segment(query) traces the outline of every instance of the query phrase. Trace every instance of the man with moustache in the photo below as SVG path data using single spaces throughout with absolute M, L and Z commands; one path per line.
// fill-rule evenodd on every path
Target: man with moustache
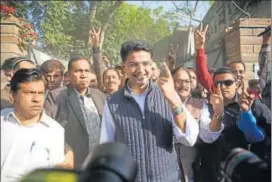
M 210 93 L 214 92 L 215 88 L 213 84 L 213 81 L 209 72 L 207 64 L 207 57 L 205 53 L 204 47 L 206 39 L 205 36 L 209 26 L 207 25 L 203 30 L 202 23 L 200 29 L 197 29 L 195 34 L 196 58 L 196 70 L 197 78 L 199 82 L 203 87 L 207 89 L 209 93 Z M 246 67 L 244 63 L 240 61 L 234 61 L 226 65 L 229 69 L 233 72 L 237 79 L 237 88 L 238 94 L 241 94 L 242 90 L 242 83 L 244 80 L 246 71 Z
M 200 182 L 210 182 L 217 181 L 218 166 L 223 157 L 222 151 L 228 151 L 236 147 L 248 148 L 248 143 L 257 143 L 255 144 L 251 144 L 251 147 L 265 141 L 266 135 L 271 136 L 270 125 L 271 119 L 270 114 L 271 116 L 270 110 L 258 99 L 252 99 L 248 90 L 242 89 L 242 85 L 246 85 L 245 80 L 242 81 L 245 69 L 244 65 L 241 63 L 235 63 L 228 65 L 228 67 L 221 68 L 217 70 L 211 75 L 208 70 L 207 65 L 207 60 L 204 49 L 206 31 L 207 33 L 208 26 L 207 25 L 203 31 L 202 27 L 195 32 L 196 58 L 196 68 L 198 80 L 209 93 L 215 93 L 217 84 L 221 86 L 223 98 L 224 98 L 224 116 L 223 120 L 224 128 L 221 135 L 217 141 L 210 145 L 202 145 L 200 149 L 201 153 L 201 164 L 200 168 L 201 172 Z M 258 156 L 263 159 L 267 158 L 267 156 L 263 146 L 253 153 L 258 153 Z M 214 152 L 217 155 L 209 155 Z M 244 124 L 240 124 L 244 121 L 246 121 Z M 245 100 L 242 102 L 239 100 Z M 247 106 L 245 110 L 244 106 Z M 245 119 L 239 119 L 244 117 Z M 250 128 L 250 131 L 246 130 Z
M 121 83 L 121 78 L 118 71 L 114 68 L 108 68 L 108 69 L 104 71 L 103 75 L 104 91 L 107 94 L 112 94 L 117 91 L 120 87 Z
M 156 83 L 159 79 L 160 75 L 160 69 L 158 69 L 156 62 L 152 62 L 152 68 L 151 66 L 152 72 L 152 73 L 151 77 L 152 81 Z
M 70 60 L 68 64 L 68 72 L 70 80 L 70 83 L 68 87 L 59 88 L 49 92 L 45 103 L 45 107 L 47 114 L 53 118 L 61 124 L 65 129 L 65 134 L 66 142 L 70 145 L 74 152 L 75 158 L 75 167 L 80 168 L 89 153 L 95 148 L 99 141 L 100 131 L 101 118 L 103 110 L 105 99 L 105 95 L 98 90 L 89 87 L 91 76 L 91 65 L 87 58 L 79 57 L 75 57 Z
M 149 44 L 142 40 L 134 40 L 123 43 L 121 47 L 121 55 L 123 67 L 128 78 L 123 88 L 109 96 L 105 105 L 101 129 L 100 143 L 115 141 L 125 143 L 138 164 L 138 173 L 136 181 L 165 182 L 171 182 L 182 181 L 183 176 L 182 171 L 178 170 L 178 163 L 176 154 L 173 144 L 174 135 L 178 142 L 188 146 L 194 145 L 199 133 L 199 129 L 197 121 L 195 120 L 179 98 L 177 92 L 175 91 L 173 79 L 170 71 L 164 62 L 163 65 L 166 75 L 160 78 L 157 85 L 150 79 L 151 75 L 152 57 L 153 54 Z
M 59 60 L 47 60 L 41 65 L 40 69 L 44 79 L 46 82 L 46 86 L 47 90 L 53 90 L 61 87 L 61 85 L 63 81 L 65 67 L 63 65 Z
M 190 73 L 188 69 L 183 67 L 176 67 L 172 72 L 173 77 L 176 90 L 180 98 L 190 112 L 199 123 L 200 131 L 199 135 L 202 140 L 207 143 L 211 143 L 215 141 L 219 136 L 224 127 L 223 128 L 222 120 L 224 111 L 223 98 L 219 90 L 219 95 L 215 94 L 210 95 L 210 99 L 214 113 L 212 117 L 208 108 L 207 101 L 203 99 L 196 99 L 191 96 L 192 84 Z M 181 165 L 185 174 L 187 181 L 192 182 L 194 175 L 192 166 L 198 155 L 197 147 L 193 146 L 192 147 L 188 146 L 178 143 L 176 143 L 176 150 L 180 161 L 182 165 Z M 201 132 L 204 130 L 206 132 Z
M 199 181 L 215 182 L 218 174 L 219 164 L 224 157 L 225 153 L 234 148 L 239 147 L 249 149 L 249 144 L 254 145 L 265 140 L 267 134 L 269 138 L 271 118 L 271 113 L 265 104 L 261 103 L 259 99 L 255 99 L 247 91 L 246 82 L 242 82 L 242 94 L 238 95 L 237 91 L 238 87 L 236 83 L 236 76 L 228 67 L 223 67 L 216 70 L 213 75 L 214 88 L 220 86 L 224 102 L 224 116 L 222 121 L 224 125 L 224 129 L 221 134 L 218 140 L 211 144 L 204 144 L 199 147 L 201 161 L 202 175 Z M 265 158 L 264 154 L 260 152 L 254 152 L 261 158 Z M 213 109 L 209 111 L 213 114 Z M 212 152 L 215 155 L 211 155 Z

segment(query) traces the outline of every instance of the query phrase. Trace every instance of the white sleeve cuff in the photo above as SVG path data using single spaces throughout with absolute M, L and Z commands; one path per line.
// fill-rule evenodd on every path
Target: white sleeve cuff
M 186 115 L 185 133 L 181 131 L 181 130 L 176 124 L 173 118 L 173 131 L 176 138 L 178 142 L 183 144 L 187 146 L 193 146 L 196 142 L 199 132 L 199 127 L 197 122 L 192 116 L 185 106 L 182 103 L 182 106 Z
M 210 126 L 211 121 L 211 117 L 210 113 L 208 109 L 208 105 L 205 103 L 204 102 L 203 107 L 201 112 L 200 123 L 200 130 L 199 134 L 201 139 L 205 142 L 208 143 L 212 143 L 219 138 L 220 135 L 224 128 L 223 122 L 222 124 L 221 122 L 221 126 L 219 131 L 211 131 Z
M 204 142 L 208 143 L 212 143 L 218 139 L 221 134 L 221 132 L 222 132 L 224 128 L 224 124 L 222 123 L 221 122 L 221 127 L 219 131 L 211 131 L 210 128 L 210 123 L 206 124 L 202 124 L 204 125 L 201 124 L 200 128 L 200 132 L 199 133 L 200 137 Z

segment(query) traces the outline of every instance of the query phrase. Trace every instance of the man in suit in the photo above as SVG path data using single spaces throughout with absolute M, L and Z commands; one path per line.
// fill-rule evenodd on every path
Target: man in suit
M 89 85 L 91 77 L 91 65 L 87 58 L 77 57 L 70 60 L 68 64 L 68 73 L 70 80 L 70 85 L 66 87 L 59 88 L 49 92 L 46 100 L 45 107 L 47 114 L 62 124 L 65 129 L 65 134 L 66 142 L 70 145 L 74 152 L 75 156 L 75 168 L 81 167 L 81 166 L 89 153 L 95 148 L 99 141 L 101 116 L 102 116 L 105 99 L 106 97 L 103 93 L 96 89 L 90 88 Z

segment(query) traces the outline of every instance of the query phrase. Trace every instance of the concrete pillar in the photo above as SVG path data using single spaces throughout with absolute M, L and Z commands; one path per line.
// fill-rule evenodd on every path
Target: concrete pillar
M 271 19 L 263 18 L 252 18 L 248 19 L 238 19 L 235 23 L 231 25 L 232 29 L 225 34 L 224 39 L 225 43 L 226 59 L 227 64 L 234 61 L 241 61 L 245 63 L 247 72 L 246 73 L 246 77 L 249 79 L 254 79 L 254 74 L 253 65 L 258 63 L 258 55 L 261 47 L 262 41 L 262 37 L 257 37 L 258 34 L 264 30 L 264 28 L 271 24 Z
M 11 14 L 8 18 L 4 19 L 1 20 L 1 56 L 0 61 L 1 59 L 1 64 L 6 59 L 10 57 L 17 56 L 25 56 L 27 55 L 27 51 L 24 49 L 19 47 L 18 45 L 20 41 L 22 41 L 20 37 L 20 30 L 22 29 L 21 24 L 18 18 L 12 15 Z

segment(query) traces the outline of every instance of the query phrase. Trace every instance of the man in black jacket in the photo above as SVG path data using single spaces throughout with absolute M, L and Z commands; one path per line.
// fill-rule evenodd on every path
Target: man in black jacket
M 245 87 L 242 94 L 238 96 L 237 89 L 236 78 L 232 71 L 227 68 L 220 68 L 216 70 L 213 76 L 215 86 L 220 85 L 222 92 L 224 100 L 224 114 L 223 118 L 224 129 L 220 136 L 218 140 L 211 144 L 202 143 L 199 147 L 201 165 L 199 161 L 196 162 L 198 168 L 196 174 L 195 181 L 199 180 L 205 182 L 217 182 L 218 171 L 219 167 L 219 163 L 223 160 L 226 153 L 232 149 L 238 147 L 249 149 L 251 143 L 261 140 L 249 140 L 249 138 L 254 138 L 256 136 L 250 133 L 245 133 L 241 125 L 241 118 L 242 114 L 250 115 L 257 121 L 254 128 L 258 129 L 259 133 L 263 135 L 269 135 L 268 129 L 270 129 L 271 117 L 271 113 L 268 107 L 264 104 L 258 99 L 254 100 L 248 94 Z M 264 155 L 264 145 L 260 144 L 264 141 L 252 145 L 256 151 L 256 154 L 259 150 L 260 155 Z M 251 124 L 250 121 L 245 120 L 242 122 L 249 122 L 245 124 Z M 212 109 L 210 107 L 210 112 L 213 113 Z M 255 147 L 256 144 L 259 147 Z M 259 156 L 262 158 L 265 156 Z

